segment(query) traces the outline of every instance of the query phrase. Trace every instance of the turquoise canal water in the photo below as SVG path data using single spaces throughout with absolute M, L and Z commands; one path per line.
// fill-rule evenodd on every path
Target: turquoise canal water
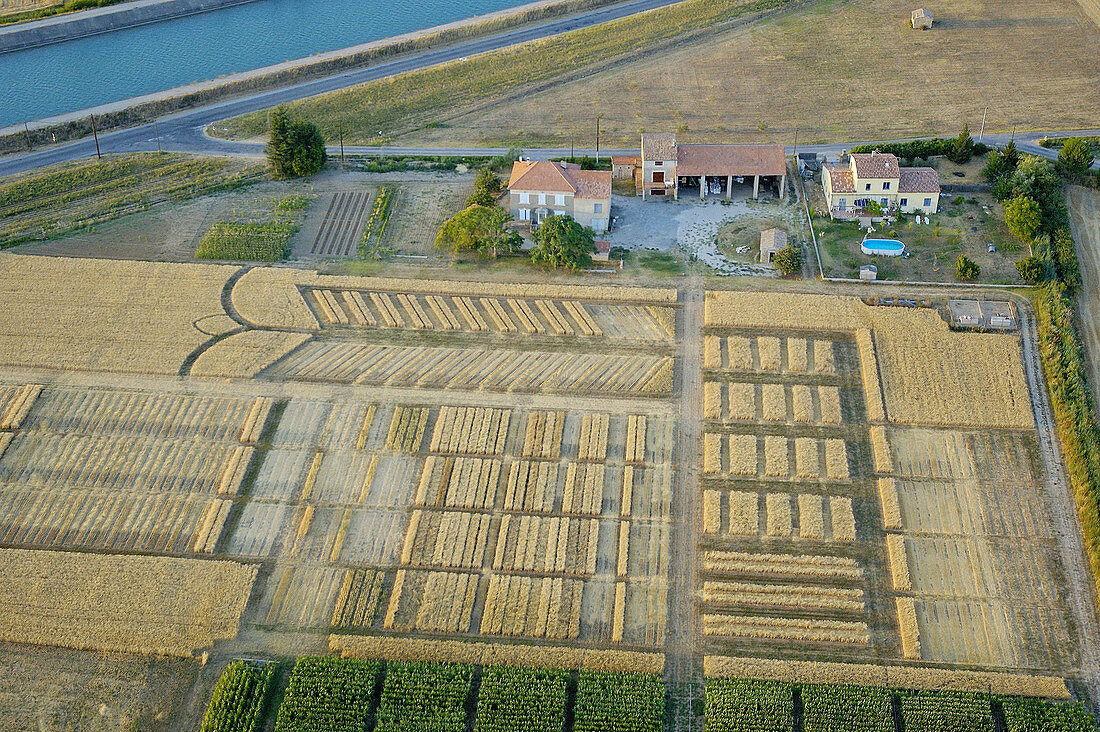
M 125 29 L 24 51 L 0 54 L 0 127 L 70 112 L 108 103 L 388 37 L 523 4 L 521 0 L 423 0 L 411 3 L 382 0 L 259 0 L 248 4 L 154 24 Z

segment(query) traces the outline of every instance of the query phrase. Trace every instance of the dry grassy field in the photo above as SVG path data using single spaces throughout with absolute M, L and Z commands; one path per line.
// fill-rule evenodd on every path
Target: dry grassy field
M 62 310 L 44 299 L 36 310 L 11 303 L 33 327 L 10 329 L 0 369 L 0 545 L 5 546 L 2 639 L 161 654 L 280 657 L 327 650 L 349 656 L 661 672 L 667 655 L 689 653 L 706 659 L 707 674 L 806 679 L 826 668 L 835 679 L 927 688 L 988 686 L 994 691 L 1061 697 L 1080 671 L 1079 634 L 1069 603 L 1016 336 L 951 333 L 937 311 L 871 307 L 854 298 L 641 288 L 334 277 L 284 268 L 232 268 L 155 265 L 8 257 L 30 292 L 43 292 L 63 265 L 91 273 L 81 295 L 97 314 L 86 338 L 53 362 L 19 356 Z M 200 293 L 172 318 L 161 303 L 187 290 Z M 125 308 L 112 292 L 126 282 Z
M 912 4 L 895 0 L 850 1 L 818 2 L 779 18 L 720 33 L 708 39 L 646 55 L 518 99 L 488 100 L 475 112 L 447 119 L 446 129 L 421 129 L 398 138 L 405 143 L 566 145 L 572 135 L 588 141 L 592 135 L 592 122 L 561 111 L 583 109 L 599 99 L 603 138 L 609 145 L 636 146 L 638 131 L 679 130 L 681 138 L 703 141 L 790 142 L 801 129 L 800 140 L 840 141 L 956 134 L 965 120 L 977 127 L 985 107 L 989 107 L 989 129 L 1088 129 L 1100 113 L 1100 93 L 1093 81 L 1100 76 L 1100 49 L 1095 42 L 1097 27 L 1075 0 L 1036 3 L 1025 0 L 968 0 L 934 8 L 935 29 L 916 33 L 907 26 Z

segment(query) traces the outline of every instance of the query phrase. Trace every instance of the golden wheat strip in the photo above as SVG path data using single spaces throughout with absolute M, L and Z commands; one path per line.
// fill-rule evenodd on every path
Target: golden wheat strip
M 245 420 L 238 431 L 238 441 L 247 443 L 254 430 L 254 424 L 259 415 L 262 406 L 263 398 L 257 398 L 251 401 Z
M 544 300 L 536 300 L 535 304 L 537 308 L 542 314 L 544 319 L 549 326 L 550 330 L 559 335 L 563 335 L 567 333 L 559 319 L 559 315 L 551 310 L 550 303 Z M 573 331 L 570 327 L 570 335 Z
M 821 421 L 826 424 L 842 424 L 842 415 L 838 387 L 832 386 L 819 386 L 817 389 L 820 403 Z
M 722 449 L 721 445 L 722 441 L 722 436 L 714 433 L 705 433 L 703 436 L 704 457 L 703 455 L 703 472 L 706 474 L 718 474 L 722 472 Z
M 372 486 L 378 463 L 378 454 L 372 454 L 360 491 L 357 502 L 360 504 L 366 503 L 367 499 L 370 494 L 370 490 Z
M 461 330 L 462 326 L 452 310 L 448 301 L 453 302 L 450 298 L 445 298 L 438 296 L 434 296 L 435 303 L 439 310 L 446 319 L 451 330 Z
M 708 490 L 703 491 L 703 533 L 716 534 L 720 532 L 721 520 L 721 493 L 716 490 Z
M 831 340 L 814 340 L 814 371 L 821 374 L 832 374 L 836 373 L 833 343 Z
M 26 384 L 19 390 L 17 403 L 13 404 L 5 413 L 2 428 L 9 429 L 17 429 L 21 427 L 24 420 L 28 416 L 44 387 L 37 384 Z
M 903 658 L 917 660 L 921 659 L 921 646 L 919 636 L 919 629 L 914 599 L 909 597 L 897 597 L 895 600 L 898 619 L 899 633 L 901 641 Z
M 789 538 L 793 534 L 792 520 L 791 495 L 784 493 L 770 493 L 765 495 L 766 513 L 766 536 L 781 537 Z
M 729 514 L 729 525 L 728 534 L 735 536 L 747 536 L 754 537 L 759 535 L 759 501 L 758 494 L 754 492 L 732 492 L 728 494 Z
M 404 293 L 400 293 L 395 296 L 399 303 L 403 306 L 410 317 L 408 319 L 413 328 L 418 329 L 431 329 L 432 325 L 426 314 L 421 307 L 415 295 L 411 295 Z
M 787 478 L 790 474 L 788 443 L 787 438 L 776 436 L 766 436 L 764 440 L 765 444 L 765 476 Z
M 623 636 L 625 618 L 626 598 L 626 583 L 622 582 L 617 582 L 616 584 L 613 609 L 612 642 L 622 642 Z
M 488 329 L 487 325 L 474 304 L 470 298 L 466 297 L 453 297 L 452 301 L 455 305 L 459 313 L 472 331 L 484 331 Z
M 595 519 L 589 519 L 588 524 L 589 534 L 587 548 L 587 575 L 593 575 L 596 573 L 597 562 L 598 540 L 599 521 Z
M 787 419 L 786 400 L 785 390 L 782 384 L 764 384 L 762 387 L 762 413 L 764 421 L 777 422 L 785 422 Z
M 868 418 L 873 422 L 885 421 L 885 415 L 883 397 L 873 336 L 869 329 L 859 329 L 856 335 L 861 367 L 861 371 L 868 414 Z
M 704 335 L 704 359 L 703 366 L 707 369 L 718 369 L 722 368 L 721 347 L 721 338 L 713 335 Z
M 870 434 L 872 445 L 875 471 L 882 473 L 892 473 L 894 469 L 889 445 L 885 428 L 881 426 L 875 426 L 870 428 Z
M 703 385 L 703 413 L 704 419 L 715 420 L 721 420 L 722 416 L 723 384 L 715 382 L 705 382 Z
M 799 494 L 798 499 L 799 521 L 799 534 L 801 538 L 821 540 L 825 539 L 824 530 L 823 507 L 824 500 L 822 496 L 806 494 Z
M 756 435 L 728 435 L 729 461 L 729 473 L 733 475 L 748 476 L 756 476 L 758 471 L 758 447 Z M 785 438 L 770 438 L 781 440 L 785 443 Z
M 789 337 L 786 339 L 787 351 L 787 370 L 791 372 L 802 373 L 808 371 L 808 362 L 807 341 L 802 338 L 793 338 Z
M 400 309 L 394 302 L 390 295 L 385 293 L 377 293 L 377 298 L 376 302 L 380 303 L 387 315 L 386 320 L 395 327 L 406 327 L 406 319 L 402 314 Z M 376 297 L 375 293 L 371 293 L 372 298 Z
M 481 302 L 490 316 L 498 330 L 502 332 L 512 333 L 517 332 L 518 329 L 511 317 L 508 314 L 500 300 L 493 298 L 481 298 Z
M 704 602 L 725 605 L 740 605 L 756 607 L 775 607 L 787 609 L 806 609 L 861 613 L 865 611 L 864 593 L 861 589 L 830 587 L 804 584 L 794 585 L 748 582 L 716 582 L 708 581 L 703 584 L 701 598 Z
M 326 289 L 321 291 L 324 298 L 335 317 L 338 324 L 343 325 L 349 325 L 350 321 L 345 311 L 341 305 L 334 292 Z
M 829 480 L 846 481 L 850 479 L 846 444 L 843 439 L 835 438 L 825 439 L 826 471 L 826 476 Z
M 508 299 L 507 302 L 519 320 L 524 329 L 528 334 L 543 333 L 545 329 L 524 301 L 513 299 Z
M 322 290 L 311 290 L 314 300 L 318 307 L 324 320 L 333 324 L 338 323 L 337 315 L 333 310 L 329 300 L 325 296 L 326 291 Z
M 633 504 L 634 467 L 628 465 L 623 468 L 622 491 L 621 490 L 620 516 L 630 516 L 632 512 Z
M 836 541 L 853 542 L 856 538 L 856 527 L 851 498 L 847 497 L 834 496 L 829 498 L 832 527 L 832 538 Z
M 799 437 L 795 439 L 796 474 L 799 479 L 815 479 L 819 477 L 820 471 L 818 449 L 819 441 L 812 438 Z
M 374 327 L 377 323 L 370 309 L 364 300 L 361 293 L 356 291 L 344 291 L 344 298 L 349 310 L 359 325 Z
M 568 300 L 562 303 L 566 310 L 570 314 L 586 336 L 598 337 L 603 335 L 601 330 L 580 302 Z
M 703 619 L 703 635 L 773 640 L 800 641 L 815 643 L 841 643 L 859 645 L 870 644 L 870 636 L 867 624 L 860 621 L 840 621 L 720 615 L 706 614 Z
M 333 563 L 338 561 L 345 541 L 347 532 L 352 516 L 352 508 L 347 508 L 344 512 L 335 538 L 332 547 L 329 560 Z
M 729 419 L 750 421 L 756 419 L 756 385 L 747 383 L 730 383 L 724 386 L 727 393 L 727 410 Z
M 897 484 L 894 478 L 879 478 L 877 483 L 885 529 L 898 530 L 902 529 L 902 519 Z
M 756 339 L 759 363 L 759 369 L 763 371 L 778 372 L 781 367 L 781 355 L 780 338 L 771 336 L 760 336 Z
M 757 575 L 781 578 L 809 577 L 840 580 L 861 580 L 864 574 L 856 561 L 844 558 L 813 555 L 784 555 L 718 551 L 703 551 L 703 571 Z
M 581 422 L 581 427 L 580 436 L 578 442 L 578 460 L 585 460 L 590 459 L 591 451 L 592 453 L 590 442 L 592 438 L 592 426 L 594 414 L 583 414 Z
M 317 478 L 323 459 L 324 453 L 318 451 L 315 454 L 304 483 L 301 495 L 300 500 L 308 500 L 312 498 Z
M 886 545 L 893 587 L 895 591 L 904 592 L 912 592 L 912 587 L 907 552 L 903 536 L 889 533 L 886 537 Z
M 356 445 L 356 449 L 363 450 L 366 445 L 377 407 L 373 404 L 368 406 L 364 416 L 363 422 L 357 437 Z
M 630 521 L 623 521 L 619 523 L 618 540 L 617 571 L 618 577 L 626 577 L 628 573 L 629 561 Z
M 793 385 L 791 388 L 793 412 L 793 418 L 796 423 L 812 423 L 814 419 L 812 395 L 811 387 L 806 385 Z

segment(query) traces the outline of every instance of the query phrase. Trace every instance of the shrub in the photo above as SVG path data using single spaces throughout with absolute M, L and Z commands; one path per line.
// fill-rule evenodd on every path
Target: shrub
M 793 275 L 801 273 L 803 264 L 803 257 L 801 249 L 790 244 L 787 247 L 775 253 L 772 262 L 775 268 L 786 275 Z
M 1058 277 L 1067 288 L 1076 289 L 1080 284 L 1080 271 L 1073 240 L 1068 229 L 1062 228 L 1055 232 L 1051 239 L 1051 249 L 1052 257 L 1057 269 Z
M 950 147 L 946 154 L 951 161 L 961 165 L 970 161 L 974 153 L 974 143 L 970 135 L 968 123 L 964 123 L 964 126 L 958 137 L 952 140 Z
M 1041 261 L 1038 257 L 1030 256 L 1020 260 L 1016 264 L 1016 268 L 1022 280 L 1030 284 L 1036 284 L 1043 279 L 1043 266 Z
M 1071 138 L 1066 140 L 1058 156 L 1057 169 L 1061 175 L 1071 180 L 1084 178 L 1094 161 L 1093 153 L 1090 145 L 1086 140 L 1079 138 Z
M 980 277 L 980 268 L 978 264 L 964 255 L 959 255 L 956 261 L 956 272 L 959 279 L 965 281 L 971 281 Z

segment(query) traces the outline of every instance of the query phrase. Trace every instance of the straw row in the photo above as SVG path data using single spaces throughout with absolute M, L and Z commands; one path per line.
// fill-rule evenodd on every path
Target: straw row
M 578 444 L 578 460 L 585 460 L 604 461 L 606 457 L 608 429 L 610 416 L 606 413 L 586 413 L 582 416 L 580 437 Z
M 36 400 L 43 390 L 43 386 L 35 384 L 28 384 L 19 388 L 0 414 L 0 429 L 11 430 L 18 429 L 31 410 Z
M 573 639 L 580 637 L 580 619 L 583 582 L 560 578 L 538 578 L 504 575 L 491 575 L 479 632 L 484 635 L 526 636 L 536 638 Z
M 396 406 L 385 444 L 387 448 L 408 452 L 414 452 L 418 451 L 422 443 L 429 415 L 429 407 L 414 407 Z
M 512 463 L 505 492 L 504 510 L 548 513 L 553 511 L 558 481 L 559 463 L 539 461 L 533 462 L 520 460 Z
M 870 643 L 869 629 L 865 622 L 749 616 L 705 614 L 703 618 L 703 635 L 759 640 L 800 641 L 810 643 L 866 645 Z
M 273 400 L 265 397 L 258 397 L 252 401 L 245 419 L 238 433 L 238 440 L 245 444 L 254 445 L 259 441 L 273 406 Z
M 858 563 L 848 558 L 818 555 L 796 555 L 740 552 L 708 550 L 703 552 L 702 559 L 703 568 L 706 572 L 763 575 L 778 578 L 792 578 L 803 577 L 847 581 L 860 580 L 863 576 L 863 572 Z
M 834 587 L 808 584 L 775 584 L 751 582 L 729 582 L 705 581 L 701 596 L 703 602 L 719 605 L 731 605 L 751 607 L 769 607 L 793 610 L 807 610 L 860 613 L 865 611 L 864 593 L 862 589 Z
M 464 407 L 442 406 L 433 430 L 429 448 L 431 452 L 437 452 L 482 455 L 496 455 L 503 454 L 510 424 L 511 410 L 480 407 Z
M 522 456 L 546 459 L 558 459 L 561 454 L 562 438 L 566 413 L 558 411 L 534 411 L 529 413 L 526 428 Z

